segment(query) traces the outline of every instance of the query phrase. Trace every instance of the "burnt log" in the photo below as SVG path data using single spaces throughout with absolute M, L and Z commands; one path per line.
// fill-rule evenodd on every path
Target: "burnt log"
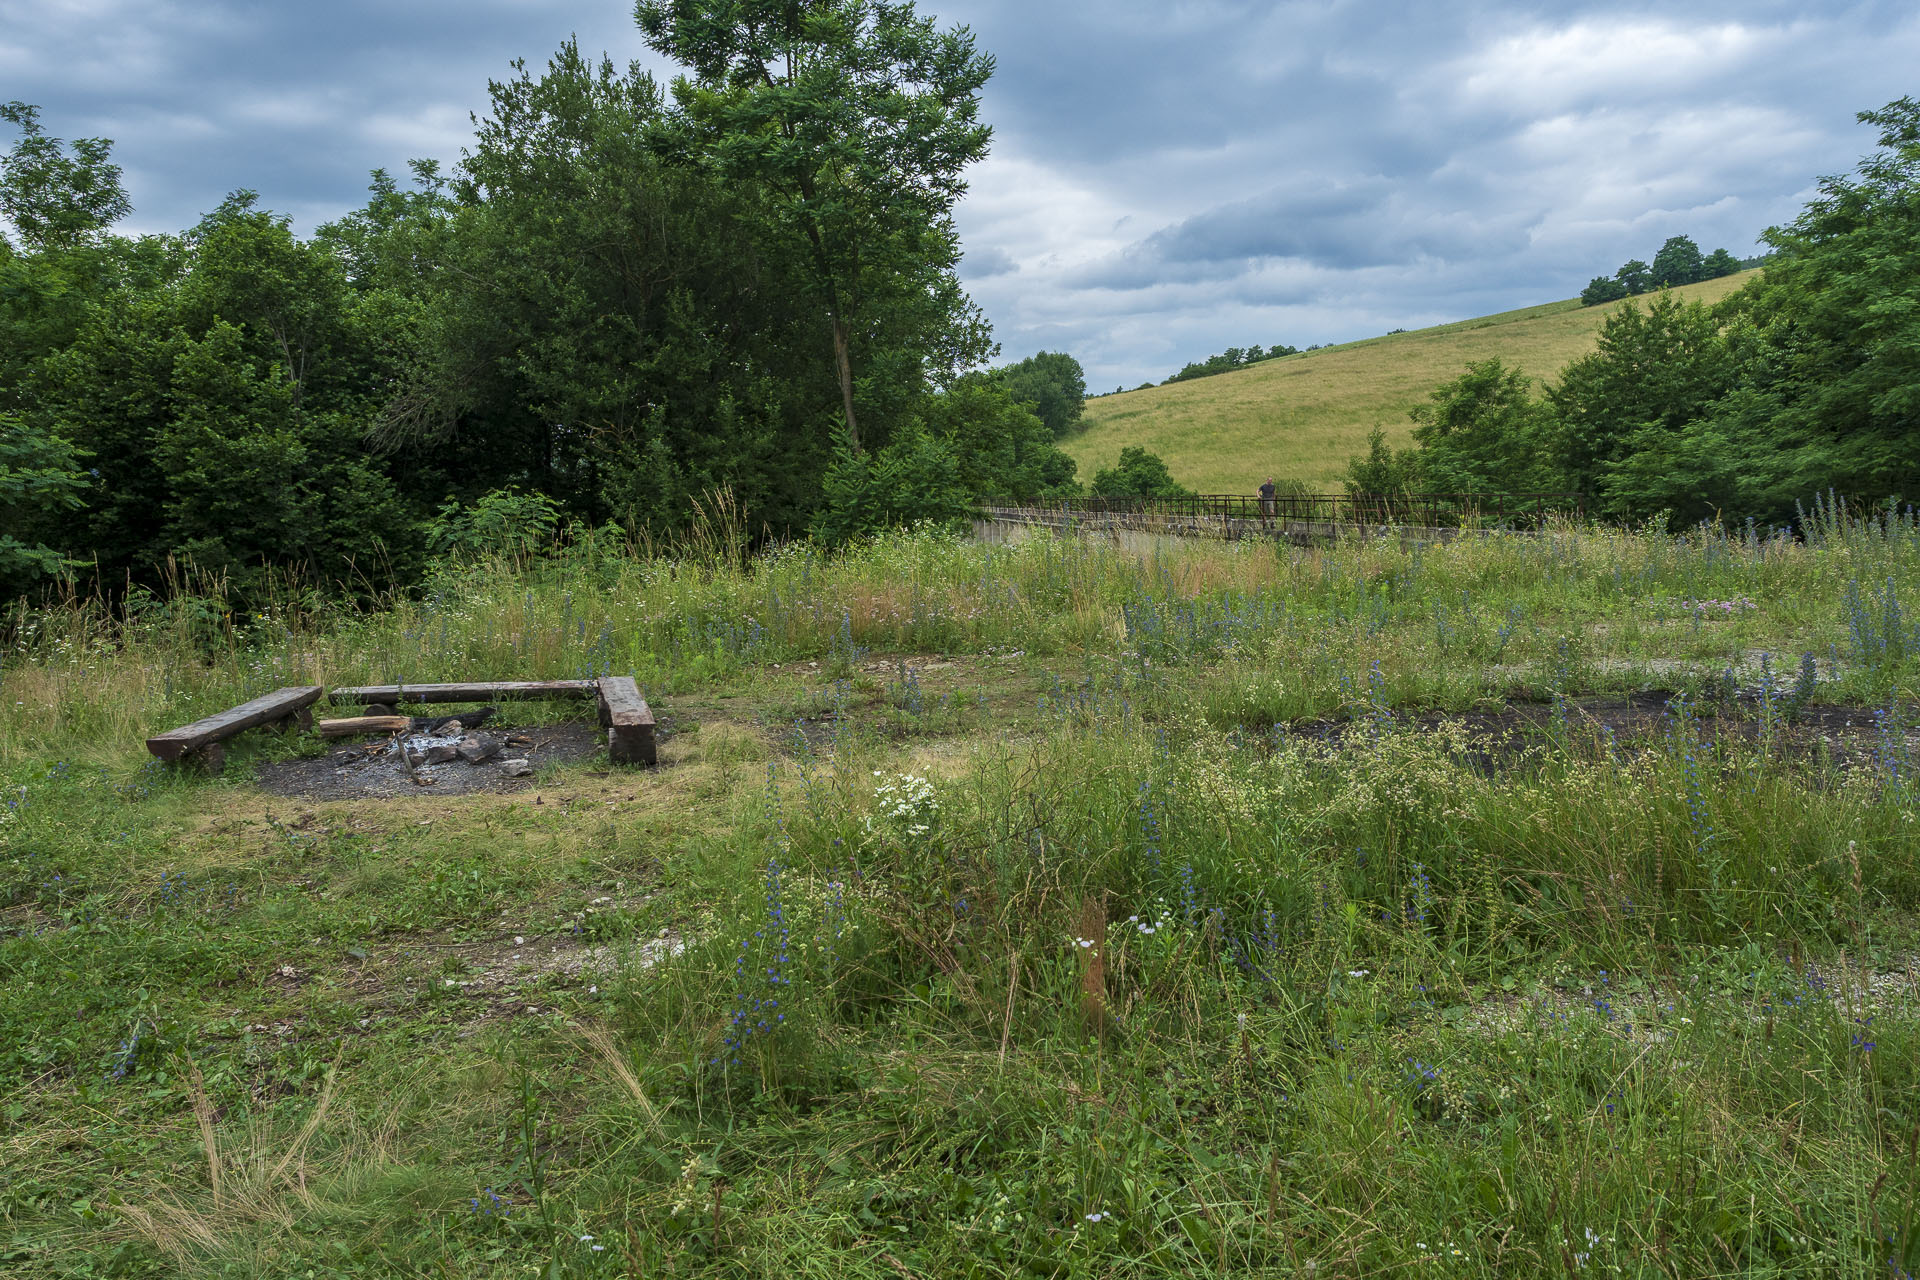
M 373 716 L 341 719 L 322 720 L 317 723 L 317 732 L 324 738 L 335 738 L 367 735 L 404 733 L 410 730 L 413 721 L 408 717 L 400 716 L 385 717 Z

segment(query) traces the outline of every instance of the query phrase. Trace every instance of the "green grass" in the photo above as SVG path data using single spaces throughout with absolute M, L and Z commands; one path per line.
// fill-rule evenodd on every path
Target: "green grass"
M 421 598 L 363 617 L 288 605 L 235 620 L 214 600 L 180 600 L 127 626 L 80 602 L 17 621 L 0 680 L 0 1271 L 30 1276 L 460 1276 L 1881 1276 L 1919 1260 L 1914 949 L 1920 875 L 1906 718 L 1920 665 L 1897 611 L 1920 591 L 1920 528 L 1856 523 L 1805 544 L 1574 529 L 1426 547 L 1175 543 L 1137 554 L 1087 539 L 991 546 L 913 535 L 828 558 L 803 547 L 744 562 L 646 557 L 602 544 L 541 560 L 447 569 Z M 563 675 L 633 670 L 670 727 L 656 773 L 574 765 L 521 795 L 294 802 L 253 785 L 255 764 L 315 745 L 250 736 L 218 781 L 148 767 L 139 737 L 282 681 Z M 1691 691 L 1695 706 L 1646 739 L 1611 739 L 1562 714 L 1492 768 L 1421 715 L 1654 686 Z M 1821 706 L 1881 707 L 1895 722 L 1807 735 L 1779 694 L 1751 743 L 1713 733 L 1722 670 L 1818 654 Z
M 1468 362 L 1498 357 L 1537 379 L 1552 380 L 1572 361 L 1593 350 L 1601 322 L 1621 304 L 1588 308 L 1570 300 L 1321 349 L 1260 363 L 1245 370 L 1089 400 L 1083 431 L 1061 443 L 1085 478 L 1115 463 L 1122 448 L 1139 445 L 1163 457 L 1176 480 L 1202 493 L 1252 493 L 1266 475 L 1303 482 L 1314 492 L 1337 492 L 1349 458 L 1365 452 L 1370 431 L 1379 426 L 1397 447 L 1411 438 L 1408 414 L 1435 388 L 1460 374 Z M 1749 272 L 1675 290 L 1679 297 L 1714 302 L 1741 287 L 1757 273 Z

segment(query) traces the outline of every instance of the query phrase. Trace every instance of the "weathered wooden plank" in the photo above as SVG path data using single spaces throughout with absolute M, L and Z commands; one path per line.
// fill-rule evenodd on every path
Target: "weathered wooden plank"
M 189 753 L 202 750 L 248 729 L 276 721 L 296 720 L 326 692 L 320 685 L 286 688 L 177 729 L 148 738 L 147 747 L 152 754 L 165 761 L 177 761 Z
M 598 681 L 600 723 L 607 727 L 610 758 L 614 763 L 654 765 L 657 760 L 654 718 L 632 677 L 606 677 Z
M 397 685 L 335 688 L 329 696 L 333 703 L 359 702 L 389 707 L 417 703 L 487 702 L 515 700 L 522 701 L 590 697 L 598 693 L 594 680 L 561 680 L 557 681 Z

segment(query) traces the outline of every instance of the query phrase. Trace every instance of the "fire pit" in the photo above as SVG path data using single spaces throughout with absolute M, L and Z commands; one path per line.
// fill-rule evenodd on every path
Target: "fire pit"
M 259 785 L 277 795 L 313 798 L 381 798 L 511 792 L 532 786 L 539 771 L 547 766 L 590 760 L 605 749 L 603 734 L 591 723 L 577 722 L 535 726 L 487 727 L 468 733 L 463 726 L 395 733 L 335 749 L 321 757 L 264 764 L 259 767 Z

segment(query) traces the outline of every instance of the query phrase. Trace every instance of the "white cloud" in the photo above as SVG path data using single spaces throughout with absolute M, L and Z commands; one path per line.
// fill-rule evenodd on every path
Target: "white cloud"
M 1531 114 L 1561 110 L 1570 105 L 1598 100 L 1616 102 L 1651 93 L 1665 96 L 1720 75 L 1739 71 L 1777 52 L 1803 32 L 1785 27 L 1760 28 L 1729 22 L 1687 26 L 1675 21 L 1624 18 L 1583 20 L 1558 28 L 1542 27 L 1497 40 L 1443 66 L 1440 76 L 1459 85 L 1462 99 Z

